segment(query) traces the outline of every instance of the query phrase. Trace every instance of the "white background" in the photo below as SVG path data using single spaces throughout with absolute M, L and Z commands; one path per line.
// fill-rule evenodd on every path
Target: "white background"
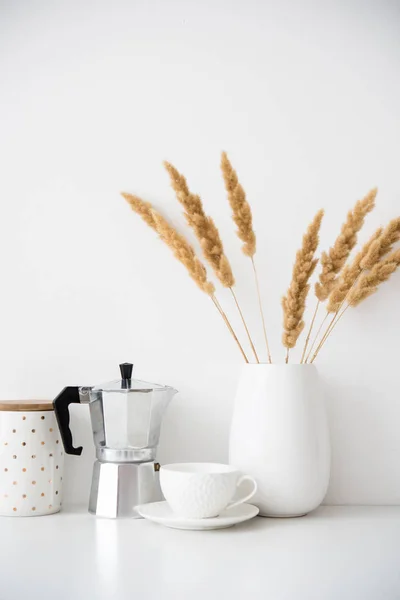
M 266 1 L 85 1 L 42 2 L 0 1 L 0 239 L 1 291 L 0 398 L 52 398 L 66 385 L 90 385 L 118 377 L 118 362 L 133 361 L 140 377 L 172 385 L 180 390 L 164 419 L 159 460 L 226 460 L 229 425 L 241 359 L 211 302 L 198 291 L 183 269 L 118 195 L 121 190 L 136 192 L 152 202 L 181 227 L 184 221 L 160 162 L 167 158 L 185 173 L 193 190 L 200 193 L 219 227 L 238 282 L 237 290 L 262 353 L 262 339 L 249 260 L 242 255 L 233 227 L 219 171 L 220 150 L 227 149 L 251 201 L 258 240 L 257 258 L 274 358 L 282 360 L 280 298 L 289 283 L 294 255 L 306 227 L 320 206 L 326 208 L 321 247 L 326 248 L 333 242 L 349 208 L 373 186 L 379 185 L 378 202 L 360 237 L 365 241 L 374 229 L 399 213 L 400 8 L 397 2 L 347 1 L 324 2 Z M 332 479 L 326 503 L 399 504 L 400 498 L 399 298 L 400 280 L 398 276 L 359 309 L 346 315 L 317 363 L 326 386 L 333 441 Z M 66 499 L 86 502 L 93 456 L 87 407 L 77 406 L 72 417 L 76 442 L 85 445 L 84 456 L 67 460 Z M 222 290 L 220 297 L 235 320 L 229 295 Z

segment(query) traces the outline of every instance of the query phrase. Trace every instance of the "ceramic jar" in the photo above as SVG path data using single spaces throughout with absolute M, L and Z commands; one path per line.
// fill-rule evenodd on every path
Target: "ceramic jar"
M 63 449 L 56 419 L 51 401 L 0 401 L 0 516 L 36 516 L 52 514 L 60 510 L 62 499 Z

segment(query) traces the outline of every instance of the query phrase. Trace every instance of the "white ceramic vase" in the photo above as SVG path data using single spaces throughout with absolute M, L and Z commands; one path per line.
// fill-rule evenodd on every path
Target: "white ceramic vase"
M 245 364 L 241 375 L 236 397 L 230 435 L 230 463 L 241 471 L 254 477 L 258 485 L 258 490 L 251 502 L 260 508 L 260 515 L 274 517 L 292 517 L 305 515 L 319 506 L 326 494 L 330 475 L 330 449 L 329 434 L 325 404 L 316 367 L 310 364 L 294 365 Z

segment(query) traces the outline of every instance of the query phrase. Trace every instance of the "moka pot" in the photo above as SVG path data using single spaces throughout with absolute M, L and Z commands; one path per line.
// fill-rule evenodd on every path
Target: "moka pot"
M 134 507 L 149 502 L 162 499 L 158 481 L 159 464 L 155 462 L 163 415 L 170 401 L 177 391 L 170 387 L 132 379 L 132 363 L 120 364 L 121 379 L 92 387 L 66 387 L 55 399 L 53 404 L 66 454 L 78 455 L 82 454 L 82 447 L 74 447 L 70 427 L 69 405 L 73 403 L 89 404 L 92 428 L 97 460 L 94 464 L 89 504 L 89 512 L 98 516 L 111 518 L 124 517 L 139 517 Z

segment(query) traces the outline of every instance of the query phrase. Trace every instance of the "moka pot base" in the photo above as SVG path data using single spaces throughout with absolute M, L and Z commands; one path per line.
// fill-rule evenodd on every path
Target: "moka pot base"
M 135 506 L 161 500 L 162 496 L 159 484 L 159 464 L 152 461 L 143 463 L 131 463 L 101 462 L 97 459 L 93 467 L 93 475 L 88 509 L 90 513 L 98 517 L 111 518 L 142 518 L 135 510 Z

